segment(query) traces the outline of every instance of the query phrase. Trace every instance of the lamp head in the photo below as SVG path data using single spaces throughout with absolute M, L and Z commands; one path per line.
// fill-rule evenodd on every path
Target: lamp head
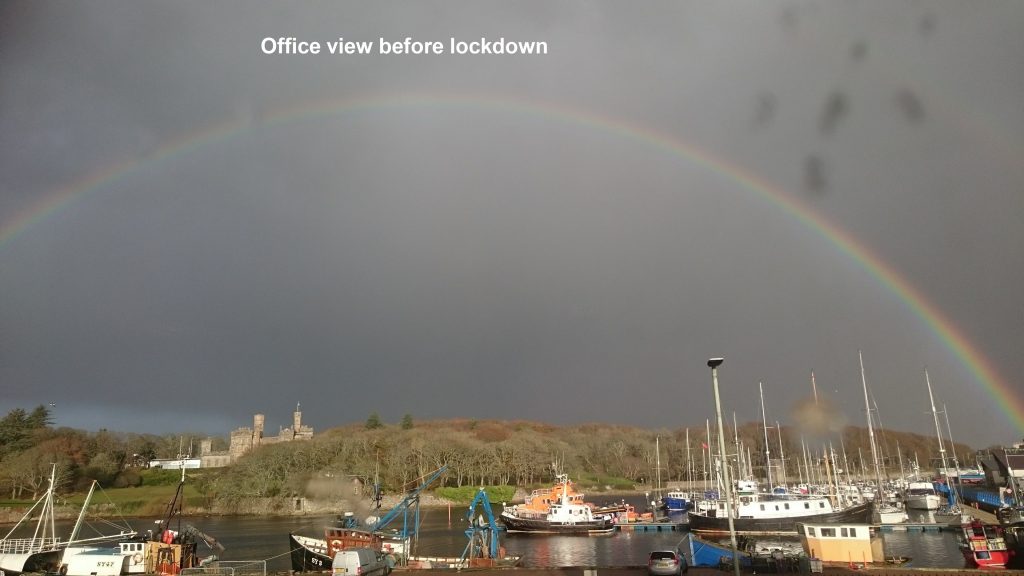
M 724 358 L 710 358 L 707 363 L 708 366 L 713 369 L 718 367 L 724 362 Z

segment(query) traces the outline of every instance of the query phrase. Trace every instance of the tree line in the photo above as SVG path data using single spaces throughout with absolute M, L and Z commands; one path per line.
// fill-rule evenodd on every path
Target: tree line
M 8 494 L 12 500 L 35 499 L 47 488 L 52 468 L 56 465 L 55 484 L 58 492 L 74 492 L 86 490 L 94 479 L 105 487 L 139 486 L 141 479 L 138 470 L 152 459 L 175 457 L 183 443 L 186 447 L 191 442 L 198 444 L 199 434 L 177 434 L 159 435 L 109 431 L 105 429 L 89 432 L 65 427 L 53 428 L 50 407 L 40 405 L 30 411 L 20 408 L 13 409 L 0 420 L 0 494 Z
M 552 481 L 557 468 L 591 491 L 611 488 L 654 489 L 659 479 L 663 486 L 688 480 L 700 481 L 713 466 L 704 447 L 717 447 L 717 439 L 707 437 L 705 427 L 654 430 L 598 423 L 572 426 L 556 426 L 537 422 L 458 419 L 414 423 L 408 414 L 396 425 L 384 424 L 374 412 L 366 422 L 329 429 L 310 440 L 270 444 L 246 454 L 230 466 L 198 474 L 199 487 L 213 506 L 228 512 L 254 499 L 318 497 L 316 486 L 326 477 L 342 483 L 381 484 L 386 492 L 397 494 L 414 488 L 435 469 L 447 467 L 436 486 L 534 486 Z M 133 486 L 142 481 L 137 470 L 151 459 L 178 455 L 182 442 L 198 442 L 199 435 L 158 435 L 52 428 L 48 408 L 40 406 L 29 412 L 16 408 L 0 421 L 0 487 L 14 499 L 35 498 L 47 487 L 51 462 L 58 465 L 58 488 L 63 491 L 83 490 L 94 479 L 107 488 Z M 884 432 L 876 438 L 890 473 L 899 471 L 898 450 L 907 466 L 916 459 L 928 475 L 938 454 L 935 438 L 904 432 Z M 805 452 L 819 458 L 825 442 L 821 437 L 810 441 L 795 428 L 781 426 L 781 430 L 769 428 L 772 460 L 785 453 L 788 480 L 795 481 Z M 846 426 L 826 439 L 836 451 L 845 450 L 845 461 L 853 471 L 872 470 L 867 429 Z M 726 431 L 731 451 L 745 445 L 754 475 L 765 477 L 764 430 L 761 424 L 750 422 Z M 948 452 L 957 454 L 961 463 L 973 463 L 974 450 L 959 443 Z

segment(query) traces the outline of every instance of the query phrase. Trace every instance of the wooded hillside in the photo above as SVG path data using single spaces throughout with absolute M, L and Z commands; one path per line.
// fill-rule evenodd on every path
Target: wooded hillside
M 689 479 L 700 482 L 708 465 L 703 446 L 717 447 L 717 438 L 709 442 L 704 427 L 654 430 L 597 423 L 573 426 L 557 426 L 535 422 L 462 419 L 414 423 L 409 416 L 399 425 L 385 425 L 377 419 L 327 430 L 310 440 L 267 445 L 246 455 L 231 466 L 196 474 L 197 487 L 209 504 L 228 511 L 250 500 L 283 497 L 317 497 L 359 483 L 369 487 L 377 477 L 387 494 L 398 494 L 418 485 L 422 478 L 444 465 L 448 468 L 437 484 L 450 487 L 496 485 L 529 487 L 552 481 L 555 463 L 588 491 L 653 489 L 658 473 L 656 442 L 660 447 L 660 478 L 663 486 Z M 138 486 L 142 481 L 138 468 L 154 456 L 173 456 L 189 438 L 50 428 L 45 407 L 31 412 L 13 410 L 0 424 L 0 488 L 14 499 L 34 498 L 46 485 L 51 463 L 58 463 L 59 489 L 63 494 L 83 489 L 95 478 L 105 487 Z M 836 452 L 838 462 L 855 474 L 865 468 L 873 472 L 867 429 L 847 426 L 840 431 L 810 439 L 794 428 L 781 426 L 781 450 L 778 429 L 768 428 L 775 480 L 783 467 L 776 460 L 784 453 L 787 482 L 796 482 L 805 471 L 805 462 L 814 463 L 828 445 Z M 938 451 L 934 436 L 876 430 L 876 438 L 889 474 L 898 474 L 897 443 L 907 473 L 916 459 L 925 475 L 934 472 Z M 730 453 L 736 453 L 736 437 L 756 476 L 765 477 L 764 430 L 758 421 L 725 430 Z M 962 464 L 974 464 L 973 449 L 958 443 L 955 452 Z

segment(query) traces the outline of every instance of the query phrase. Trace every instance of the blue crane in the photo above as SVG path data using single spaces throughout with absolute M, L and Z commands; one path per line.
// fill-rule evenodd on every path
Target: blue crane
M 404 540 L 417 535 L 420 523 L 419 505 L 421 492 L 427 488 L 441 476 L 447 469 L 447 464 L 430 473 L 418 487 L 407 493 L 403 500 L 384 515 L 369 529 L 373 532 L 378 532 L 385 528 L 401 514 L 403 518 L 403 526 L 399 534 Z M 414 518 L 411 527 L 409 520 L 409 511 L 413 510 Z
M 469 527 L 465 532 L 469 541 L 459 561 L 465 563 L 467 559 L 481 558 L 496 559 L 500 557 L 499 550 L 499 533 L 504 530 L 504 526 L 497 526 L 488 496 L 482 487 L 470 505 L 466 516 L 469 522 Z M 482 508 L 484 513 L 476 517 L 476 509 L 478 505 Z

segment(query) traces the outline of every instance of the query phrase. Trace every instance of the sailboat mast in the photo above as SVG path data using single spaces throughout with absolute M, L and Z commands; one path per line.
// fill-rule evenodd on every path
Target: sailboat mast
M 688 490 L 692 490 L 692 470 L 691 449 L 689 439 L 689 430 L 687 427 L 686 432 L 687 462 L 687 482 Z
M 780 456 L 781 476 L 780 480 L 784 485 L 787 479 L 786 477 L 785 462 L 785 458 L 783 448 L 783 441 L 781 427 L 778 421 L 775 422 L 779 437 Z
M 811 374 L 812 391 L 814 400 L 815 408 L 816 412 L 819 406 L 815 375 L 812 369 Z M 832 484 L 832 477 L 827 465 L 827 459 L 826 461 L 826 474 L 828 486 L 831 488 Z M 822 453 L 825 458 L 829 457 L 826 452 L 828 449 L 823 441 L 822 446 Z M 823 478 L 819 467 L 818 471 L 819 483 L 826 478 Z M 836 486 L 838 486 L 838 480 L 837 478 Z
M 657 477 L 657 489 L 656 498 L 659 502 L 661 498 L 661 476 L 660 453 L 660 437 L 656 436 L 656 455 Z
M 954 499 L 954 505 L 961 499 L 957 491 L 960 484 L 960 468 L 952 435 L 948 417 L 948 412 L 944 403 L 943 405 L 943 412 L 946 423 L 948 437 L 953 454 L 953 464 L 957 474 L 957 478 L 956 487 L 953 486 L 947 473 L 947 486 L 952 494 Z
M 711 461 L 711 448 L 712 444 L 709 419 L 706 419 L 706 424 L 707 444 L 706 442 L 707 455 L 705 459 L 705 450 L 702 447 L 702 455 L 704 470 L 704 490 L 708 492 L 709 486 L 710 476 L 708 468 L 709 464 Z
M 738 476 L 749 477 L 749 468 L 744 468 L 744 463 L 743 452 L 741 448 L 738 433 L 738 427 L 736 414 L 734 410 L 733 415 L 733 421 L 734 443 L 735 449 L 737 456 L 737 472 Z
M 761 407 L 765 446 L 767 485 L 770 492 L 772 488 L 771 470 L 770 447 L 767 429 L 766 416 L 764 404 L 763 390 L 763 386 L 761 382 L 759 382 L 760 401 Z
M 906 480 L 906 476 L 899 442 L 897 440 L 897 453 L 900 465 L 900 485 L 902 486 Z
M 834 486 L 832 479 L 833 477 L 831 467 L 835 463 L 831 462 L 832 455 L 830 449 L 828 454 L 823 448 L 825 471 L 825 475 L 827 479 L 828 492 L 830 500 L 834 508 L 837 507 L 837 490 L 833 487 L 838 485 L 837 481 Z
M 802 471 L 800 469 L 798 460 L 798 471 L 800 471 L 800 483 L 813 484 L 809 461 L 808 451 L 805 438 L 801 432 L 801 448 L 804 465 Z
M 877 451 L 874 435 L 865 373 L 862 356 L 862 352 L 858 350 L 859 361 L 862 380 L 867 418 L 867 423 L 869 435 L 869 439 L 873 460 L 877 484 L 876 499 L 876 506 L 881 504 L 882 494 L 882 486 L 881 475 L 879 467 Z
M 948 473 L 945 455 L 945 450 L 942 439 L 940 427 L 929 377 L 927 369 L 925 369 L 926 385 L 928 390 L 931 409 L 932 413 L 938 441 L 942 470 L 943 474 L 947 474 L 947 483 L 948 481 Z
M 944 403 L 943 406 L 943 412 L 946 425 L 947 429 L 947 437 L 949 440 L 952 453 L 953 464 L 956 471 L 959 477 L 959 464 L 954 443 L 953 442 L 950 425 L 948 417 L 948 412 Z

